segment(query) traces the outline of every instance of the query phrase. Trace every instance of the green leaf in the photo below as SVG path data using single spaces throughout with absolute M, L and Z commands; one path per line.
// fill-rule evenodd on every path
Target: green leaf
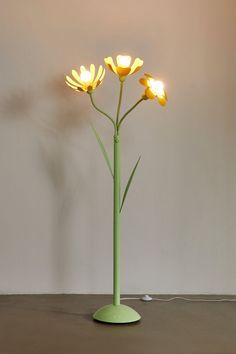
M 120 213 L 122 209 L 122 208 L 128 192 L 130 186 L 134 175 L 140 161 L 141 157 L 142 156 L 140 156 L 137 161 L 134 167 L 130 176 L 127 184 L 125 189 L 122 201 L 120 209 Z
M 107 153 L 103 143 L 98 133 L 92 125 L 91 126 L 96 138 L 101 150 L 108 167 L 110 172 L 113 178 L 113 173 L 110 161 Z

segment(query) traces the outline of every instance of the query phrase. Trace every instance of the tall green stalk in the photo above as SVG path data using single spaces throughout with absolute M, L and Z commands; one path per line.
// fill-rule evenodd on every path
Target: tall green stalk
M 114 150 L 113 154 L 114 168 L 113 191 L 113 305 L 120 305 L 120 148 L 119 125 L 119 118 L 121 105 L 122 101 L 123 87 L 124 81 L 120 79 L 120 88 L 119 99 L 117 109 L 116 120 L 115 124 L 116 124 L 114 135 Z
M 113 215 L 113 305 L 120 305 L 120 146 L 119 135 L 115 133 L 114 138 L 114 170 L 113 193 L 113 208 L 114 206 Z

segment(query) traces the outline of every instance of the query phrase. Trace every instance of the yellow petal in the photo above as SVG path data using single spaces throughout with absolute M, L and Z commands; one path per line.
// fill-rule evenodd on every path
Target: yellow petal
M 139 81 L 142 85 L 147 86 L 148 86 L 147 81 L 148 80 L 144 78 L 140 78 Z
M 147 79 L 153 79 L 153 77 L 149 74 L 145 73 L 144 75 L 145 75 Z
M 147 79 L 146 78 L 147 82 L 147 87 L 151 87 L 151 81 L 155 79 L 150 75 L 146 73 L 143 75 L 145 75 Z
M 94 81 L 92 87 L 93 85 L 93 89 L 94 89 L 101 84 L 104 78 L 105 74 L 105 69 L 102 68 L 102 66 L 101 66 L 102 70 L 102 74 L 101 72 L 100 77 L 98 77 L 98 74 L 96 80 Z
M 94 81 L 92 84 L 92 86 L 91 84 L 93 91 L 99 84 L 99 79 L 98 81 Z
M 159 105 L 165 106 L 167 102 L 167 100 L 165 96 L 158 96 L 157 98 L 159 103 L 161 104 Z
M 99 81 L 101 81 L 102 82 L 104 78 L 105 74 L 105 69 L 103 69 L 103 71 L 99 79 Z
M 129 75 L 133 74 L 140 70 L 142 66 L 137 66 L 134 71 L 130 72 Z
M 92 82 L 94 80 L 95 72 L 95 65 L 93 64 L 91 64 L 90 67 L 91 78 L 90 82 Z
M 97 75 L 94 81 L 95 81 L 95 82 L 99 80 L 99 79 L 102 74 L 103 70 L 103 68 L 101 64 L 98 69 Z
M 117 74 L 116 66 L 115 65 L 113 61 L 112 57 L 108 57 L 104 59 L 105 64 L 109 67 L 108 68 L 116 74 Z
M 138 71 L 143 65 L 143 60 L 139 59 L 141 58 L 136 58 L 134 62 L 131 67 L 131 69 L 129 75 L 130 75 Z
M 82 72 L 87 71 L 85 67 L 86 66 L 81 65 L 83 66 L 80 66 L 80 71 Z
M 72 85 L 67 81 L 64 82 L 70 87 L 75 90 L 77 90 L 77 87 L 73 85 Z
M 85 91 L 80 87 L 78 87 L 70 84 L 69 82 L 65 81 L 66 84 L 71 88 L 76 91 Z
M 75 80 L 79 82 L 80 85 L 83 85 L 83 81 L 81 80 L 79 75 L 77 71 L 73 69 L 72 71 L 72 75 L 75 79 Z
M 92 88 L 93 90 L 101 84 L 101 82 L 99 79 L 98 81 L 93 83 L 92 86 Z
M 66 76 L 66 80 L 72 85 L 77 86 L 75 87 L 80 86 L 82 87 L 82 85 L 79 85 L 81 84 L 73 80 L 68 76 Z
M 150 99 L 154 99 L 156 97 L 153 93 L 149 87 L 145 90 L 145 95 Z

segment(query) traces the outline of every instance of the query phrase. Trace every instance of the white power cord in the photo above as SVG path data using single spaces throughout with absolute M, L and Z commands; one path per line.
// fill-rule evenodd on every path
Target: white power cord
M 141 297 L 124 297 L 120 299 L 123 300 L 140 300 L 146 302 L 154 301 L 165 302 L 170 302 L 176 300 L 180 300 L 190 302 L 236 302 L 236 298 L 225 298 L 213 299 L 195 298 L 188 298 L 180 296 L 177 296 L 169 298 L 153 298 L 147 294 Z

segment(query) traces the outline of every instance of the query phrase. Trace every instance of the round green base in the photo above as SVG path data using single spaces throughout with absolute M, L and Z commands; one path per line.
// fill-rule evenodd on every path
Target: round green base
M 141 317 L 135 310 L 128 306 L 121 304 L 119 305 L 115 305 L 111 304 L 103 307 L 97 310 L 93 316 L 94 319 L 101 322 L 122 324 L 135 322 L 140 321 Z

